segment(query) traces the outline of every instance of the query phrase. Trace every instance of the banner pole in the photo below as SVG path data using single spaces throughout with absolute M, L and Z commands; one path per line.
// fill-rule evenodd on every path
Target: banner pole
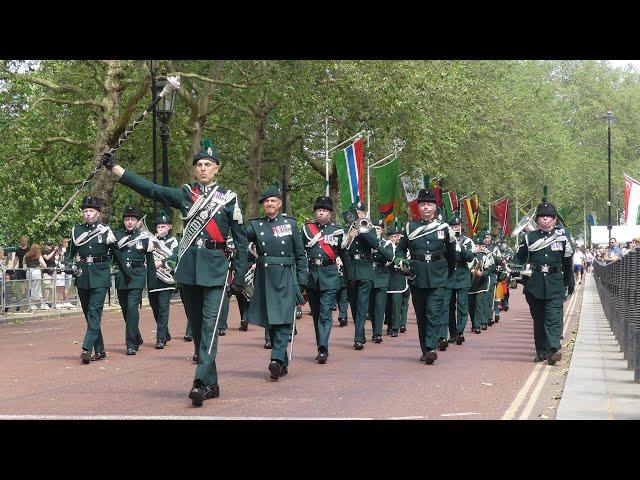
M 329 197 L 329 161 L 328 138 L 328 117 L 326 117 L 325 120 L 325 169 L 326 173 L 325 177 L 326 181 L 326 189 L 325 196 Z

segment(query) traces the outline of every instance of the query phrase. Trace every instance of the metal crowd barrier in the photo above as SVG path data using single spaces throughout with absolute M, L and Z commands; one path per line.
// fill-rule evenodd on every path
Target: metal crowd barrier
M 58 311 L 81 307 L 75 282 L 70 274 L 55 272 L 49 277 L 42 271 L 45 269 L 39 269 L 41 278 L 31 278 L 27 268 L 6 269 L 0 277 L 0 288 L 1 292 L 0 309 L 0 316 L 9 313 L 27 313 L 52 309 Z M 119 304 L 115 282 L 115 276 L 112 275 L 110 288 L 105 303 L 110 306 Z M 66 295 L 61 296 L 59 290 L 56 286 L 64 288 Z M 146 287 L 142 294 L 142 298 L 148 298 L 148 293 Z M 18 279 L 19 275 L 27 279 Z
M 628 368 L 634 370 L 634 379 L 636 383 L 640 383 L 640 283 L 638 279 L 640 272 L 640 252 L 631 252 L 612 263 L 605 264 L 596 260 L 593 264 L 597 290 L 608 322 L 628 364 Z

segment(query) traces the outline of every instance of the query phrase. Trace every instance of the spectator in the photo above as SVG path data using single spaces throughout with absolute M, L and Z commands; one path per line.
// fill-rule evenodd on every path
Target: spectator
M 27 291 L 26 272 L 23 262 L 24 257 L 29 249 L 28 242 L 29 244 L 29 237 L 25 236 L 21 236 L 19 239 L 19 244 L 16 250 L 13 265 L 14 269 L 18 268 L 14 277 L 15 282 L 20 288 L 22 293 L 19 298 L 24 298 Z M 20 310 L 19 305 L 16 311 Z
M 587 250 L 585 257 L 585 258 L 587 273 L 590 273 L 594 259 L 595 258 L 593 253 L 591 250 Z
M 41 254 L 40 245 L 34 242 L 24 257 L 24 262 L 27 268 L 27 278 L 29 285 L 31 300 L 31 310 L 37 309 L 35 303 L 39 303 L 41 304 L 40 308 L 44 310 L 51 308 L 43 301 L 41 287 L 41 279 L 42 277 L 40 268 L 46 268 L 47 265 Z
M 67 248 L 68 246 L 68 240 L 63 238 L 61 246 L 56 247 L 54 257 L 55 265 L 54 274 L 56 289 L 56 308 L 69 308 L 73 306 L 67 301 L 68 290 L 71 288 L 66 286 L 67 280 L 66 276 L 69 275 L 69 284 L 71 280 L 71 275 L 64 272 L 65 267 L 64 263 L 66 250 L 65 246 L 65 239 Z
M 54 298 L 53 291 L 55 287 L 54 282 L 55 275 L 54 275 L 56 263 L 55 256 L 57 249 L 51 241 L 46 241 L 44 245 L 44 250 L 42 255 L 47 267 L 42 272 L 42 281 L 43 297 L 50 307 L 54 307 Z
M 65 307 L 71 308 L 73 305 L 69 300 L 70 291 L 72 287 L 72 275 L 69 273 L 64 273 L 65 282 L 64 283 L 64 294 L 63 296 Z M 67 265 L 64 264 L 69 246 L 69 238 L 63 238 L 61 243 L 60 252 L 60 261 L 66 269 Z M 68 267 L 72 267 L 69 264 Z
M 606 252 L 605 261 L 612 262 L 619 259 L 622 255 L 621 250 L 617 243 L 616 238 L 612 237 L 609 242 L 609 246 Z
M 627 243 L 622 244 L 621 251 L 621 256 L 624 256 L 628 254 L 629 252 L 630 245 L 628 241 Z
M 573 258 L 573 270 L 575 278 L 575 283 L 580 284 L 582 279 L 585 262 L 585 256 L 580 247 L 578 247 L 574 253 Z

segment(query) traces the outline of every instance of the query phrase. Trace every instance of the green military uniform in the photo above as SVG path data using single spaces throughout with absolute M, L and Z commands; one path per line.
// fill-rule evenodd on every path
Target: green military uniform
M 448 328 L 450 341 L 456 341 L 456 344 L 461 345 L 464 340 L 464 332 L 469 314 L 469 290 L 471 286 L 471 276 L 467 264 L 473 260 L 475 247 L 473 241 L 461 233 L 456 233 L 457 238 L 456 255 L 456 267 L 453 275 L 449 280 L 449 286 L 444 303 Z M 460 218 L 456 216 L 449 220 L 450 225 L 460 225 Z
M 495 301 L 495 293 L 499 277 L 501 273 L 502 259 L 501 253 L 498 246 L 493 241 L 488 245 L 486 245 L 486 249 L 490 258 L 485 264 L 487 267 L 489 274 L 489 283 L 488 290 L 485 297 L 485 319 L 482 323 L 486 324 L 489 326 L 493 325 L 494 315 L 498 302 Z M 485 235 L 485 237 L 492 235 L 488 232 Z
M 246 232 L 247 239 L 255 243 L 257 256 L 257 265 L 254 277 L 254 293 L 246 317 L 249 323 L 268 328 L 272 347 L 269 369 L 274 380 L 288 372 L 288 359 L 286 351 L 289 339 L 293 332 L 293 323 L 297 305 L 304 302 L 300 289 L 307 285 L 308 268 L 302 239 L 295 218 L 279 213 L 273 218 L 263 217 L 250 220 Z M 283 199 L 278 187 L 271 187 L 263 193 L 260 203 L 271 197 Z
M 168 324 L 171 298 L 175 289 L 175 281 L 172 274 L 173 268 L 177 259 L 177 252 L 178 240 L 168 232 L 164 237 L 156 236 L 159 244 L 154 243 L 153 260 L 148 266 L 148 276 L 147 280 L 149 300 L 157 326 L 156 331 L 156 348 L 162 349 L 170 338 Z M 171 219 L 165 212 L 161 212 L 156 220 L 156 225 L 171 225 Z M 156 268 L 155 261 L 161 261 L 160 269 Z
M 505 263 L 509 262 L 514 258 L 515 252 L 507 245 L 500 248 L 503 260 L 505 261 Z M 502 310 L 506 312 L 509 308 L 509 302 L 510 292 L 508 287 L 504 293 L 502 301 Z M 507 286 L 509 285 L 510 277 L 507 277 Z
M 393 263 L 395 255 L 395 244 L 388 240 L 381 238 L 379 247 L 372 252 L 372 257 L 374 261 L 374 273 L 372 281 L 372 289 L 369 301 L 369 312 L 372 323 L 373 334 L 372 339 L 375 343 L 382 343 L 382 330 L 387 301 L 387 294 L 392 270 L 394 270 Z
M 469 312 L 472 324 L 472 331 L 477 334 L 481 334 L 481 329 L 487 329 L 486 320 L 487 315 L 486 310 L 487 303 L 486 299 L 489 294 L 490 284 L 490 272 L 488 266 L 493 258 L 487 251 L 476 251 L 472 260 L 472 265 L 470 269 L 472 273 L 471 284 L 469 291 Z M 482 244 L 482 237 L 476 239 L 478 244 Z M 478 272 L 482 275 L 473 275 L 474 271 Z
M 560 359 L 560 340 L 563 324 L 563 304 L 566 288 L 571 294 L 576 285 L 572 270 L 573 249 L 563 228 L 557 227 L 546 233 L 540 229 L 525 234 L 514 259 L 517 264 L 531 264 L 531 276 L 524 286 L 524 292 L 534 323 L 534 337 L 536 352 L 536 361 L 547 359 L 551 365 Z M 546 202 L 538 205 L 535 216 L 547 215 L 557 217 L 557 211 L 553 204 Z
M 125 340 L 128 355 L 135 355 L 139 347 L 143 342 L 139 329 L 139 307 L 142 296 L 142 291 L 145 287 L 147 274 L 147 264 L 153 262 L 153 256 L 149 253 L 154 249 L 146 232 L 142 232 L 137 228 L 130 230 L 122 229 L 114 232 L 118 246 L 122 253 L 122 260 L 128 268 L 131 279 L 128 283 L 124 280 L 125 275 L 120 271 L 116 277 L 116 287 L 119 302 L 126 325 L 125 334 Z M 136 206 L 127 206 L 124 211 L 123 218 L 130 217 L 140 220 L 140 215 Z
M 401 327 L 403 318 L 402 313 L 403 302 L 408 299 L 408 295 L 409 287 L 407 279 L 407 275 L 398 268 L 391 266 L 389 274 L 386 308 L 386 315 L 388 327 L 387 332 L 391 337 L 397 337 Z M 387 230 L 388 235 L 398 234 L 402 235 L 402 227 L 395 221 Z M 406 316 L 404 324 L 406 327 Z
M 359 233 L 348 246 L 348 260 L 345 264 L 349 286 L 349 301 L 355 325 L 354 346 L 355 350 L 362 350 L 366 342 L 365 333 L 365 321 L 369 306 L 369 299 L 373 284 L 373 280 L 376 272 L 372 255 L 372 250 L 378 248 L 380 243 L 373 228 L 365 233 Z M 361 204 L 358 208 L 361 212 L 365 210 L 365 206 Z
M 342 327 L 347 326 L 348 322 L 348 311 L 349 303 L 347 279 L 345 273 L 345 262 L 348 261 L 348 254 L 345 257 L 346 260 L 342 260 L 342 264 L 338 268 L 340 280 L 340 287 L 336 296 L 336 302 L 338 309 L 338 316 L 339 326 Z
M 146 197 L 180 210 L 185 224 L 184 233 L 178 248 L 178 257 L 174 278 L 181 285 L 185 309 L 192 328 L 194 344 L 198 362 L 195 372 L 194 386 L 189 395 L 196 407 L 202 405 L 202 399 L 211 398 L 208 393 L 213 392 L 213 396 L 219 396 L 218 378 L 215 361 L 217 346 L 216 334 L 214 328 L 227 278 L 229 263 L 226 252 L 226 239 L 231 232 L 239 253 L 234 264 L 234 289 L 241 289 L 244 285 L 247 244 L 242 225 L 242 215 L 236 194 L 222 187 L 215 181 L 208 185 L 194 184 L 185 184 L 180 188 L 173 188 L 157 185 L 126 170 L 119 181 Z M 194 166 L 200 160 L 210 160 L 220 164 L 217 155 L 210 146 L 205 145 L 206 138 L 202 143 L 206 149 L 195 154 L 193 158 Z
M 405 235 L 400 240 L 397 251 L 399 256 L 404 257 L 409 250 L 411 255 L 410 268 L 415 274 L 415 278 L 410 281 L 411 294 L 418 324 L 418 334 L 420 346 L 423 354 L 421 360 L 430 365 L 438 358 L 435 349 L 439 337 L 443 306 L 444 289 L 455 268 L 455 252 L 456 240 L 453 232 L 447 223 L 435 218 L 431 220 L 418 220 L 407 222 L 405 229 Z M 417 199 L 419 204 L 425 202 L 435 204 L 435 195 L 432 190 L 421 189 Z
M 74 264 L 80 269 L 80 273 L 76 276 L 75 281 L 80 301 L 87 324 L 87 329 L 82 346 L 82 361 L 86 364 L 91 360 L 99 360 L 106 357 L 100 325 L 105 298 L 111 286 L 110 259 L 112 254 L 122 271 L 127 272 L 127 268 L 120 261 L 121 255 L 114 235 L 109 226 L 101 224 L 97 217 L 90 224 L 85 223 L 77 225 L 72 228 L 70 245 L 67 254 L 66 264 L 71 265 L 77 254 L 80 260 Z M 92 208 L 100 212 L 101 202 L 97 197 L 86 196 L 82 202 L 82 209 Z M 94 357 L 90 356 L 92 349 L 95 353 Z
M 341 280 L 336 263 L 339 254 L 344 256 L 343 244 L 346 245 L 346 237 L 344 230 L 331 221 L 323 225 L 317 220 L 313 222 L 304 223 L 301 233 L 308 260 L 309 275 L 306 288 L 314 324 L 318 353 L 316 360 L 324 365 L 328 356 L 328 345 L 332 324 L 332 309 L 336 302 L 336 297 L 340 287 Z M 330 198 L 322 196 L 317 198 L 314 204 L 314 212 L 319 209 L 333 211 L 333 205 Z

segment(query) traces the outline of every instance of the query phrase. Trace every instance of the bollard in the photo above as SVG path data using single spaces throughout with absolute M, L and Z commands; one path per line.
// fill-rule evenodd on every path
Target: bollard
M 626 337 L 625 348 L 623 348 L 623 358 L 627 360 L 628 365 L 628 369 L 635 369 L 635 350 L 634 346 L 635 340 L 635 331 L 637 328 L 637 324 L 634 322 L 627 322 L 627 332 Z

